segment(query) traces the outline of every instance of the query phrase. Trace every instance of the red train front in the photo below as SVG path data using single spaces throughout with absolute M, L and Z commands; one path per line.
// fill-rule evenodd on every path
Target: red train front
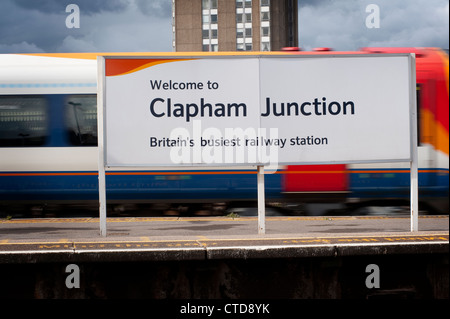
M 293 51 L 293 54 L 351 54 L 380 53 L 416 53 L 417 105 L 418 109 L 419 195 L 421 208 L 431 212 L 448 213 L 449 163 L 449 62 L 447 53 L 437 48 L 365 48 L 358 52 L 335 52 L 325 48 L 321 48 L 313 52 Z M 317 202 L 329 201 L 333 202 L 340 201 L 355 207 L 371 205 L 391 205 L 408 204 L 409 196 L 409 164 L 385 164 L 325 165 L 288 166 L 284 174 L 283 183 L 284 193 L 287 197 L 304 201 Z

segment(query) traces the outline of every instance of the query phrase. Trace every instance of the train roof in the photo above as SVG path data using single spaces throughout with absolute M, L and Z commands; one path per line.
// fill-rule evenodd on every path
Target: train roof
M 33 94 L 38 92 L 42 93 L 41 88 L 52 88 L 54 93 L 66 93 L 74 88 L 80 89 L 80 93 L 96 93 L 97 73 L 96 62 L 97 56 L 137 56 L 156 57 L 167 56 L 176 57 L 199 56 L 238 56 L 261 55 L 290 55 L 294 54 L 307 55 L 331 55 L 354 54 L 415 53 L 417 58 L 417 71 L 419 72 L 425 68 L 429 71 L 440 72 L 447 83 L 448 89 L 448 53 L 438 48 L 415 48 L 411 47 L 385 48 L 371 47 L 361 49 L 357 51 L 334 51 L 329 48 L 317 48 L 311 51 L 303 51 L 296 48 L 286 48 L 282 51 L 272 52 L 258 52 L 250 51 L 228 52 L 120 52 L 86 53 L 50 53 L 28 54 L 0 54 L 0 94 L 14 94 L 10 92 Z

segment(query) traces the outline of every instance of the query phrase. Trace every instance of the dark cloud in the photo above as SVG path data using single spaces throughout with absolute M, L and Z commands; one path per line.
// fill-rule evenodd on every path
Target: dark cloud
M 155 1 L 141 0 L 136 0 L 136 3 L 139 8 L 144 14 L 153 16 L 164 17 L 171 17 L 172 11 L 172 1 L 170 0 Z
M 13 0 L 14 3 L 26 10 L 34 10 L 42 12 L 51 13 L 60 13 L 65 12 L 66 7 L 70 4 L 75 4 L 79 6 L 80 10 L 85 14 L 92 14 L 102 12 L 115 11 L 119 11 L 123 10 L 130 5 L 130 1 L 126 0 L 58 0 Z
M 37 52 L 46 51 L 46 48 L 52 45 L 56 39 L 57 42 L 62 36 L 63 28 L 55 28 L 56 25 L 64 23 L 64 19 L 48 13 L 29 9 L 25 10 L 10 0 L 4 0 L 2 3 L 2 10 L 0 10 L 0 45 L 3 53 L 8 52 Z
M 49 13 L 61 13 L 65 12 L 66 8 L 69 4 L 77 4 L 81 13 L 89 15 L 108 12 L 122 12 L 135 6 L 144 14 L 149 15 L 163 17 L 170 17 L 172 2 L 171 0 L 13 0 L 14 3 L 26 10 L 34 10 Z
M 0 53 L 64 52 L 165 51 L 172 51 L 172 37 L 171 0 L 1 0 L 0 21 Z M 311 49 L 315 47 L 331 47 L 337 50 L 355 50 L 367 46 L 432 46 L 449 48 L 449 0 L 299 0 L 299 45 L 304 49 Z M 65 12 L 67 4 L 77 4 L 80 9 L 80 28 L 66 28 L 66 19 L 69 14 Z M 366 23 L 367 16 L 366 7 L 370 4 L 376 4 L 380 10 L 380 28 L 367 28 Z
M 171 6 L 171 0 L 150 1 L 146 0 L 23 0 L 2 0 L 2 10 L 0 10 L 0 53 L 67 52 L 81 52 L 96 51 L 100 52 L 129 51 L 172 51 Z M 80 9 L 80 28 L 67 28 L 66 19 L 70 13 L 66 12 L 67 4 L 77 4 Z
M 328 4 L 332 2 L 332 0 L 299 0 L 298 3 L 299 8 L 301 8 L 309 6 L 318 7 L 323 6 L 323 5 L 328 3 Z
M 299 42 L 301 47 L 307 50 L 317 47 L 331 47 L 337 50 L 356 50 L 361 47 L 372 46 L 432 46 L 448 48 L 449 44 L 449 0 L 416 0 L 412 1 L 396 0 L 363 0 L 355 1 L 351 0 L 329 1 L 325 0 L 313 1 L 304 1 L 299 10 Z M 371 13 L 366 11 L 367 5 L 377 5 L 379 9 L 380 23 L 379 28 L 369 28 L 366 24 L 366 20 Z

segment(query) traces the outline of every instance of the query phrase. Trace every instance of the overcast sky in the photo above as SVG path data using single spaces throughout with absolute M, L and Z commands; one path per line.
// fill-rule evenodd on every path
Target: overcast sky
M 150 51 L 168 52 L 172 51 L 172 35 L 171 0 L 0 0 L 0 53 L 80 52 L 103 52 Z M 361 47 L 372 46 L 433 46 L 449 49 L 449 0 L 299 0 L 299 45 L 306 50 L 316 47 L 331 47 L 337 50 L 355 50 Z M 65 11 L 68 4 L 77 4 L 80 10 L 80 28 L 70 28 L 66 27 L 66 19 L 70 14 Z M 367 5 L 375 4 L 379 9 L 379 28 L 368 28 L 365 21 L 373 12 L 366 12 Z

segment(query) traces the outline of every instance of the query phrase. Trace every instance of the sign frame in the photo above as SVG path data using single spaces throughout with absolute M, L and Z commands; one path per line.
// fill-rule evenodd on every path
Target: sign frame
M 332 59 L 376 57 L 407 57 L 409 64 L 409 86 L 408 90 L 409 94 L 408 100 L 409 104 L 409 158 L 375 159 L 376 160 L 334 161 L 288 162 L 282 162 L 282 165 L 332 164 L 343 163 L 347 164 L 354 163 L 410 162 L 411 231 L 418 231 L 418 166 L 417 143 L 417 109 L 415 92 L 416 88 L 415 55 L 411 54 L 399 53 L 401 54 L 347 54 L 307 55 L 263 54 L 239 55 L 241 54 L 229 55 L 218 54 L 210 55 L 174 55 L 130 56 L 97 56 L 98 73 L 97 101 L 98 115 L 98 153 L 100 225 L 100 234 L 106 237 L 106 184 L 105 179 L 106 171 L 112 169 L 124 170 L 132 168 L 147 169 L 158 167 L 179 167 L 181 164 L 152 165 L 112 165 L 108 161 L 108 146 L 107 133 L 108 125 L 106 116 L 107 112 L 106 103 L 106 84 L 105 65 L 107 59 L 178 59 L 182 60 L 191 59 L 206 59 L 210 60 L 219 59 L 259 59 L 257 60 L 274 58 L 289 59 L 318 59 L 325 58 Z M 211 164 L 199 163 L 183 165 L 189 167 L 201 167 L 210 166 L 214 167 L 240 165 L 257 168 L 258 202 L 258 234 L 265 234 L 264 187 L 264 167 L 267 163 L 260 163 L 247 164 L 237 163 L 217 163 Z M 259 73 L 259 101 L 261 106 L 261 77 Z

